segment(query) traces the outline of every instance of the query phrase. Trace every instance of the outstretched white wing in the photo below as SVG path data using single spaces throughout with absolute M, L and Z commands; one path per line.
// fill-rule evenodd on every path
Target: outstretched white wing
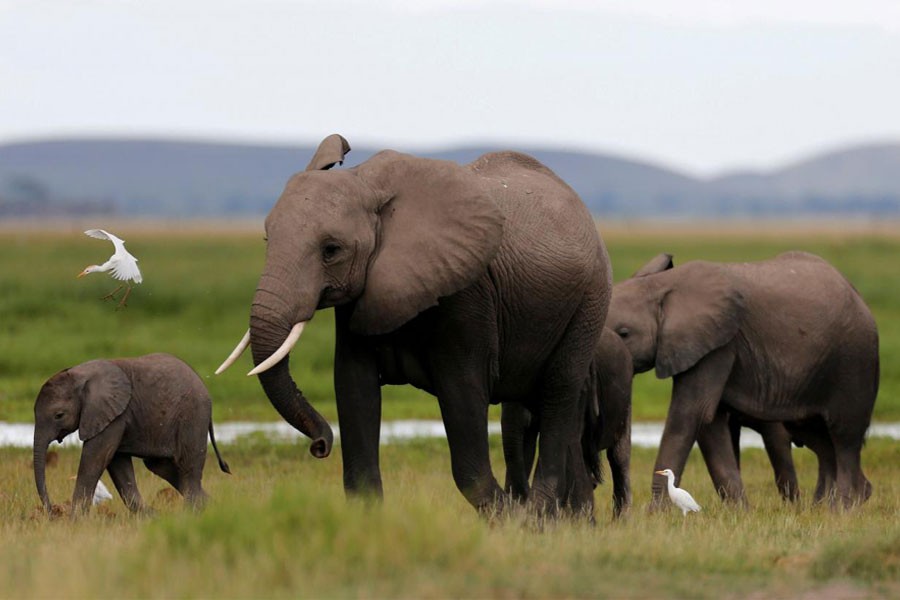
M 137 259 L 131 255 L 123 248 L 122 252 L 113 257 L 114 264 L 110 272 L 112 277 L 119 280 L 132 280 L 138 284 L 142 282 L 142 276 L 137 264 Z
M 102 229 L 90 229 L 83 232 L 88 236 L 113 242 L 115 251 L 109 262 L 113 263 L 110 270 L 111 276 L 116 279 L 125 281 L 132 280 L 136 283 L 142 283 L 142 276 L 137 265 L 137 259 L 126 250 L 124 244 L 124 240 Z
M 104 230 L 100 229 L 90 229 L 83 232 L 92 238 L 107 240 L 113 242 L 118 249 L 118 246 L 124 244 L 124 240 L 123 240 L 112 234 Z

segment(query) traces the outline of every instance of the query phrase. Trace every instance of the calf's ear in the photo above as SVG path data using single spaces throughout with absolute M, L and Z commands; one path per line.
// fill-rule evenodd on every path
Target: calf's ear
M 661 253 L 652 259 L 632 275 L 632 277 L 642 277 L 665 271 L 673 268 L 674 264 L 673 259 L 673 255 L 666 253 Z
M 89 440 L 104 430 L 113 420 L 124 412 L 130 401 L 132 394 L 131 381 L 123 370 L 113 362 L 108 360 L 94 360 L 69 369 L 69 374 L 75 379 L 75 392 L 79 397 L 82 406 L 79 427 L 79 438 L 83 441 Z
M 656 373 L 659 378 L 667 378 L 692 368 L 701 358 L 732 340 L 739 330 L 745 310 L 744 298 L 724 269 L 718 265 L 698 261 L 685 264 L 678 269 L 678 277 L 673 277 L 670 287 L 664 294 L 661 303 L 656 362 Z

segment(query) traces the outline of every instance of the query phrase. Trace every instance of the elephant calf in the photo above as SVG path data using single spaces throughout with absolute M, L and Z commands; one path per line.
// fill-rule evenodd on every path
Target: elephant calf
M 612 330 L 604 329 L 595 350 L 589 377 L 582 396 L 584 418 L 579 439 L 571 440 L 567 457 L 566 494 L 562 500 L 565 507 L 574 512 L 593 512 L 593 490 L 601 480 L 600 451 L 606 450 L 613 482 L 613 498 L 614 516 L 618 517 L 631 506 L 630 478 L 632 359 L 622 340 Z M 529 476 L 532 470 L 539 428 L 538 418 L 522 405 L 517 403 L 503 403 L 502 408 L 502 435 L 504 455 L 507 465 L 505 491 L 518 501 L 526 500 L 529 492 Z
M 879 379 L 878 335 L 874 318 L 860 295 L 838 271 L 821 258 L 804 252 L 789 252 L 766 261 L 747 263 L 716 263 L 696 260 L 674 268 L 670 255 L 660 255 L 631 278 L 615 286 L 606 324 L 623 339 L 633 358 L 636 373 L 655 367 L 658 378 L 673 378 L 672 398 L 654 471 L 669 468 L 679 477 L 694 441 L 698 441 L 717 489 L 727 497 L 743 500 L 744 492 L 729 431 L 728 414 L 736 414 L 759 422 L 783 422 L 794 441 L 811 447 L 821 463 L 816 500 L 829 496 L 847 506 L 867 500 L 872 490 L 861 469 L 861 451 L 877 394 Z M 662 499 L 664 479 L 656 477 L 653 483 L 654 503 Z
M 35 402 L 34 473 L 37 489 L 48 515 L 52 509 L 45 481 L 46 450 L 53 440 L 61 441 L 77 429 L 83 446 L 72 502 L 72 516 L 89 510 L 94 489 L 105 468 L 125 504 L 131 511 L 143 510 L 145 506 L 136 485 L 131 457 L 141 457 L 150 470 L 167 481 L 182 494 L 191 506 L 200 507 L 207 496 L 200 484 L 206 456 L 208 431 L 220 468 L 230 474 L 229 466 L 222 460 L 215 442 L 211 414 L 211 399 L 199 376 L 184 362 L 168 354 L 157 353 L 134 358 L 92 360 L 53 375 L 42 387 Z

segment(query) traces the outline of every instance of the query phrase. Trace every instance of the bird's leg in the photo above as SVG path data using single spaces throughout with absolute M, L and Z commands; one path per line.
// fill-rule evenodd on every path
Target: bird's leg
M 108 294 L 102 297 L 103 300 L 116 299 L 116 294 L 126 286 L 120 284 L 117 288 Z
M 132 286 L 128 285 L 125 293 L 122 298 L 117 307 L 118 310 L 127 306 L 126 302 L 132 290 Z

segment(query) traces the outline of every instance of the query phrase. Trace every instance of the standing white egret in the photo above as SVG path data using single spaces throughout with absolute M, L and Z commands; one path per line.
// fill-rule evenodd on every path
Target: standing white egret
M 101 480 L 99 479 L 93 495 L 92 504 L 97 505 L 101 503 L 112 499 L 113 497 L 111 493 Z
M 672 470 L 667 468 L 659 471 L 655 471 L 656 474 L 667 476 L 668 482 L 668 494 L 671 500 L 677 507 L 683 511 L 683 517 L 689 512 L 699 512 L 702 508 L 687 491 L 675 486 L 675 476 Z
M 92 504 L 97 505 L 112 499 L 113 497 L 111 493 L 102 480 L 98 480 L 97 485 L 95 488 L 92 500 Z M 77 476 L 70 476 L 69 480 L 75 480 Z
M 115 295 L 122 289 L 128 287 L 118 306 L 124 307 L 132 289 L 131 281 L 135 284 L 141 284 L 142 276 L 137 264 L 137 259 L 126 250 L 122 239 L 102 229 L 89 229 L 84 232 L 87 236 L 111 241 L 115 249 L 113 254 L 103 265 L 88 265 L 77 277 L 81 277 L 94 272 L 106 272 L 111 271 L 111 276 L 115 279 L 125 282 L 117 287 L 114 291 L 106 295 L 103 299 L 115 299 Z

